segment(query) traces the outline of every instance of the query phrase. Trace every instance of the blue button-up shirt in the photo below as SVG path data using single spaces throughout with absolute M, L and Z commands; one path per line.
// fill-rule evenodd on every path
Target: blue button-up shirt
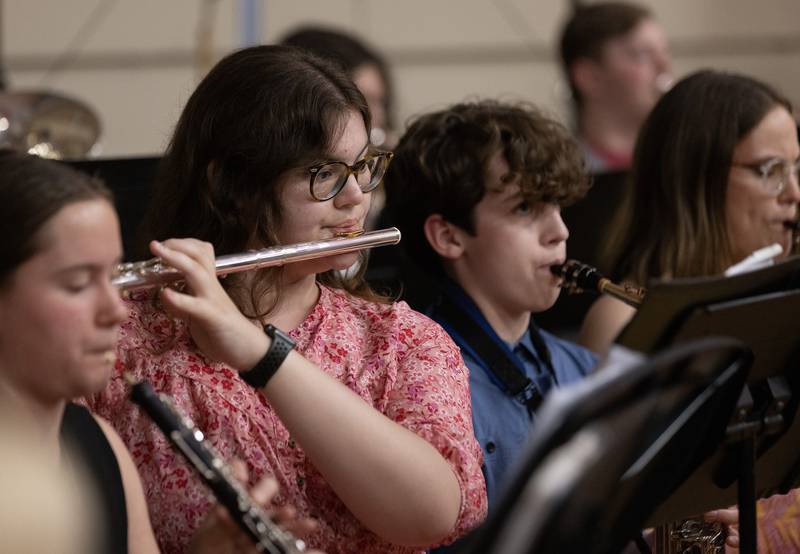
M 523 399 L 509 395 L 497 378 L 470 348 L 461 348 L 462 355 L 470 373 L 469 377 L 472 405 L 472 416 L 475 435 L 484 453 L 484 462 L 482 469 L 486 483 L 488 503 L 490 511 L 501 495 L 504 483 L 522 451 L 535 422 L 535 414 L 531 415 Z M 515 344 L 507 343 L 524 367 L 526 376 L 530 378 L 543 396 L 554 386 L 563 386 L 581 379 L 588 374 L 597 363 L 596 355 L 577 344 L 563 340 L 543 330 L 539 330 L 550 353 L 555 380 L 550 374 L 545 364 L 538 355 L 528 332 Z M 457 551 L 461 540 L 451 545 L 432 550 L 430 554 L 444 554 Z
M 509 395 L 502 387 L 489 369 L 466 349 L 462 349 L 462 355 L 470 372 L 469 378 L 472 402 L 474 433 L 484 453 L 483 473 L 486 481 L 488 502 L 491 510 L 498 497 L 509 469 L 517 460 L 535 421 L 535 414 L 531 417 L 523 400 Z M 555 383 L 533 345 L 530 335 L 526 332 L 518 343 L 509 346 L 525 368 L 525 375 L 532 380 L 544 397 L 552 386 L 562 386 L 582 379 L 595 366 L 597 359 L 593 353 L 573 343 L 562 340 L 549 333 L 539 330 L 550 352 L 555 378 Z

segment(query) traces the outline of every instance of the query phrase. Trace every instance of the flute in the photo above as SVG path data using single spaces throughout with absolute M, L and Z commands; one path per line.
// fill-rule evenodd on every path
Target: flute
M 213 447 L 205 441 L 203 433 L 194 426 L 193 422 L 179 411 L 168 396 L 161 394 L 156 394 L 147 381 L 136 382 L 132 375 L 125 373 L 125 377 L 131 385 L 131 399 L 143 409 L 175 447 L 196 470 L 204 482 L 213 492 L 218 501 L 225 507 L 233 519 L 246 534 L 252 539 L 257 551 L 272 554 L 300 554 L 305 552 L 305 543 L 298 539 L 275 523 L 250 496 L 232 475 L 228 467 Z
M 289 263 L 347 253 L 379 246 L 397 244 L 402 236 L 396 227 L 363 233 L 353 233 L 329 239 L 267 248 L 243 253 L 224 255 L 216 258 L 216 272 L 218 276 L 244 271 L 282 265 Z M 146 261 L 119 264 L 116 274 L 111 283 L 123 291 L 134 291 L 163 285 L 181 280 L 183 276 L 178 270 L 166 265 L 157 257 Z
M 609 295 L 622 301 L 631 306 L 638 308 L 644 299 L 647 290 L 632 285 L 628 283 L 616 284 L 606 277 L 593 267 L 575 260 L 567 260 L 564 264 L 551 266 L 550 270 L 555 275 L 563 278 L 561 286 L 570 294 L 581 293 L 585 291 L 592 291 Z

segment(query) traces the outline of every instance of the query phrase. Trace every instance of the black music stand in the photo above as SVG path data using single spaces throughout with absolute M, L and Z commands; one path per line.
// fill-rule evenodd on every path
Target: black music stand
M 607 553 L 615 551 L 639 531 L 650 512 L 629 509 L 642 492 L 632 486 L 620 486 L 620 480 L 633 463 L 649 450 L 664 432 L 677 426 L 684 430 L 682 445 L 689 451 L 702 453 L 707 434 L 723 435 L 729 413 L 734 409 L 750 361 L 749 353 L 739 342 L 729 339 L 704 339 L 672 349 L 643 362 L 641 357 L 626 360 L 597 372 L 582 382 L 551 393 L 538 415 L 536 429 L 498 505 L 487 521 L 472 537 L 461 552 L 468 554 L 495 552 L 506 554 L 565 552 Z M 696 422 L 703 430 L 686 426 L 685 422 Z M 683 455 L 687 463 L 697 457 Z
M 755 500 L 775 492 L 786 492 L 800 481 L 800 426 L 795 422 L 800 392 L 800 330 L 795 323 L 800 312 L 800 258 L 793 258 L 767 268 L 729 278 L 718 277 L 657 283 L 649 289 L 646 301 L 618 339 L 619 344 L 647 352 L 712 334 L 733 337 L 745 343 L 754 353 L 753 366 L 733 419 L 728 425 L 725 440 L 714 444 L 715 450 L 700 466 L 682 474 L 669 488 L 663 486 L 661 501 L 648 523 L 657 524 L 678 520 L 709 509 L 729 506 L 738 501 L 740 513 L 740 551 L 744 554 L 755 553 L 757 540 Z M 663 455 L 653 451 L 651 464 Z M 642 478 L 631 472 L 629 478 Z

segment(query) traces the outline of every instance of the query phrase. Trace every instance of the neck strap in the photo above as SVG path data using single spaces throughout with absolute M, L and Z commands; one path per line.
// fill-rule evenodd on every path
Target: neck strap
M 456 343 L 485 366 L 508 394 L 520 398 L 525 404 L 532 415 L 542 402 L 542 394 L 531 379 L 526 376 L 523 364 L 508 346 L 497 334 L 471 299 L 456 284 L 450 283 L 444 289 L 432 311 L 432 317 L 448 330 Z M 551 378 L 555 380 L 555 374 L 549 350 L 541 334 L 531 318 L 528 331 L 537 354 Z

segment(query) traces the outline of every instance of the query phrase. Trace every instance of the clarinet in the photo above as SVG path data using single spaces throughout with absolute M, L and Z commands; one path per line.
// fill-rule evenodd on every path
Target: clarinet
M 143 409 L 175 447 L 191 464 L 240 528 L 251 538 L 258 552 L 265 552 L 269 554 L 299 554 L 305 552 L 305 543 L 298 539 L 275 523 L 258 505 L 232 475 L 228 467 L 213 447 L 205 441 L 203 433 L 194 426 L 193 422 L 179 411 L 168 396 L 155 393 L 148 381 L 136 382 L 130 375 L 125 376 L 131 384 L 131 399 Z
M 596 268 L 575 260 L 570 259 L 562 264 L 549 267 L 551 273 L 563 279 L 561 286 L 570 294 L 581 293 L 587 291 L 606 294 L 618 299 L 635 308 L 639 307 L 645 298 L 646 290 L 632 285 L 628 283 L 616 284 L 599 272 Z

